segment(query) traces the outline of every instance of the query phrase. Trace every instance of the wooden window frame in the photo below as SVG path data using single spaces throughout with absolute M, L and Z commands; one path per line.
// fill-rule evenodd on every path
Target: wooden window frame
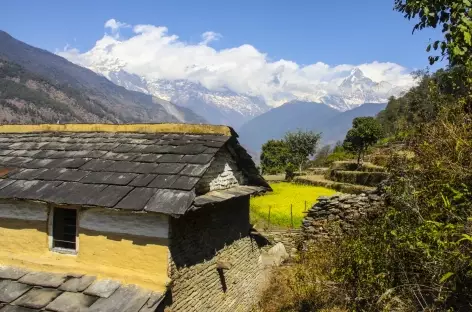
M 56 253 L 72 255 L 77 255 L 79 250 L 79 220 L 80 210 L 79 208 L 71 207 L 55 206 L 51 206 L 48 221 L 48 240 L 49 250 Z M 66 248 L 58 247 L 54 247 L 54 212 L 56 208 L 63 209 L 67 209 L 76 210 L 76 224 L 75 245 L 75 250 Z

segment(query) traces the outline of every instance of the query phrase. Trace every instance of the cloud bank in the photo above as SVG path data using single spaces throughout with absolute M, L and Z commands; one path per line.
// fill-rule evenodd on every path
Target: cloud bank
M 88 51 L 82 52 L 69 46 L 56 53 L 75 63 L 105 74 L 110 70 L 122 70 L 145 77 L 149 81 L 160 79 L 187 79 L 201 84 L 211 90 L 219 90 L 230 89 L 234 92 L 263 97 L 269 105 L 278 106 L 291 97 L 306 98 L 315 98 L 327 92 L 335 93 L 342 80 L 356 67 L 362 70 L 366 76 L 376 82 L 386 81 L 395 86 L 408 87 L 414 83 L 409 70 L 398 64 L 386 62 L 374 62 L 363 64 L 346 64 L 331 66 L 322 62 L 302 66 L 290 60 L 271 60 L 267 54 L 248 44 L 220 50 L 211 47 L 212 42 L 221 38 L 220 34 L 210 31 L 203 33 L 199 43 L 191 43 L 180 40 L 177 35 L 169 33 L 166 27 L 150 25 L 131 25 L 111 19 L 105 23 L 105 35 Z M 124 39 L 119 33 L 124 28 L 132 28 L 132 35 Z

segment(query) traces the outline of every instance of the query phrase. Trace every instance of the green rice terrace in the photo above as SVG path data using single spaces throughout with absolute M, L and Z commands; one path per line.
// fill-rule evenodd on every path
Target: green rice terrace
M 304 214 L 305 209 L 309 209 L 317 200 L 318 196 L 329 196 L 334 195 L 336 191 L 328 188 L 284 182 L 271 183 L 273 192 L 260 196 L 251 198 L 251 221 L 257 228 L 267 228 L 270 222 L 270 228 L 288 228 L 292 226 L 293 219 L 293 227 L 297 228 L 300 227 Z M 270 221 L 269 219 L 269 207 L 270 209 Z M 292 209 L 292 219 L 291 217 L 291 207 Z

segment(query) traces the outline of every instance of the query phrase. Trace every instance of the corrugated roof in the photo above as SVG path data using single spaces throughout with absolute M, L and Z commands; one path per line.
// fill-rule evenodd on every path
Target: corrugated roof
M 194 188 L 209 166 L 217 152 L 225 146 L 233 153 L 240 167 L 248 178 L 250 185 L 269 187 L 260 176 L 251 158 L 239 144 L 233 131 L 224 134 L 112 132 L 44 132 L 22 133 L 17 126 L 12 133 L 7 133 L 7 126 L 0 126 L 0 170 L 3 174 L 0 178 L 0 199 L 17 199 L 38 200 L 58 204 L 81 205 L 154 212 L 176 215 L 184 214 L 193 204 L 196 195 Z

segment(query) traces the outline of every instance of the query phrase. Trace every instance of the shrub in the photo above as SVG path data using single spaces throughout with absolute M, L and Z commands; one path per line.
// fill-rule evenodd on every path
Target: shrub
M 329 179 L 339 182 L 354 184 L 358 184 L 368 186 L 377 186 L 380 182 L 384 180 L 388 177 L 387 173 L 381 172 L 371 172 L 353 171 L 335 170 L 331 170 L 328 174 Z

